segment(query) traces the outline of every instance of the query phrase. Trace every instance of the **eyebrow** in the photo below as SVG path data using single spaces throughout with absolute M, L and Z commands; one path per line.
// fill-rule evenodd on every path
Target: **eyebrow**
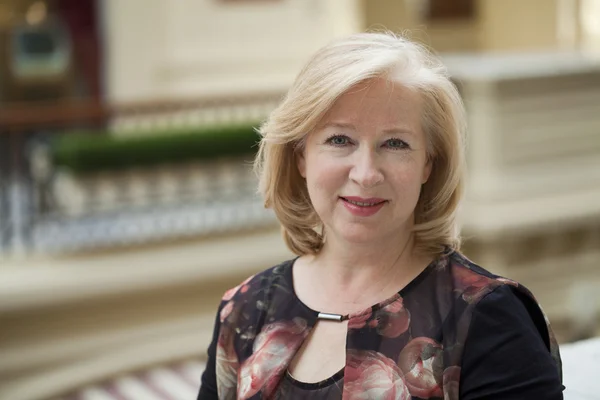
M 383 133 L 388 134 L 407 134 L 413 136 L 415 136 L 415 132 L 409 129 L 405 128 L 390 128 L 392 129 L 387 129 L 383 131 Z
M 355 127 L 352 123 L 334 122 L 327 122 L 321 126 L 321 129 L 329 128 L 333 127 L 342 128 L 350 128 L 355 129 Z
M 355 127 L 352 123 L 338 122 L 327 122 L 321 126 L 321 129 L 332 128 L 348 128 L 355 129 Z M 383 130 L 383 134 L 404 134 L 415 135 L 415 132 L 407 128 L 403 128 L 397 127 L 399 128 L 392 128 Z

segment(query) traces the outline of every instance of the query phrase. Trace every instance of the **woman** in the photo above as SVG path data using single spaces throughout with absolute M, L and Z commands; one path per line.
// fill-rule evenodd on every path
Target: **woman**
M 266 205 L 274 210 L 281 223 L 286 244 L 298 257 L 255 275 L 223 295 L 198 399 L 301 399 L 563 399 L 558 348 L 541 310 L 529 291 L 516 282 L 490 274 L 461 255 L 455 217 L 464 179 L 463 138 L 465 116 L 460 98 L 441 63 L 419 45 L 390 34 L 365 33 L 338 40 L 319 50 L 302 70 L 284 100 L 260 129 L 263 137 L 255 163 Z

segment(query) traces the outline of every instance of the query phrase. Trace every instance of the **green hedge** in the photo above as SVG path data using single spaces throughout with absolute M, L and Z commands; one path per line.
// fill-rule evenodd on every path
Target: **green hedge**
M 193 128 L 156 132 L 142 133 L 127 137 L 121 137 L 102 132 L 87 132 L 71 133 L 60 136 L 52 143 L 53 162 L 57 166 L 67 168 L 77 173 L 122 169 L 131 167 L 148 166 L 197 160 L 204 160 L 232 156 L 251 155 L 256 152 L 259 136 L 255 130 L 256 124 Z

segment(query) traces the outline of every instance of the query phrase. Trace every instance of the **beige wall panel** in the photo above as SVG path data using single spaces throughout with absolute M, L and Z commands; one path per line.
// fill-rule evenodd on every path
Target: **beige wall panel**
M 287 88 L 307 58 L 319 47 L 336 36 L 360 30 L 362 24 L 357 0 L 340 1 L 292 0 L 239 3 L 213 0 L 185 0 L 174 2 L 158 0 L 106 0 L 104 11 L 104 18 L 106 27 L 107 75 L 108 100 L 128 100 L 152 97 L 175 97 L 277 90 Z
M 429 22 L 423 19 L 418 1 L 369 0 L 364 0 L 362 4 L 364 16 L 364 28 L 370 30 L 380 30 L 387 29 L 397 32 L 407 32 L 413 38 L 440 52 L 451 51 L 475 51 L 479 46 L 479 32 L 476 20 L 462 20 Z
M 558 46 L 558 13 L 557 0 L 504 0 L 500 1 L 494 0 L 478 0 L 478 10 L 481 26 L 481 50 L 522 50 L 553 49 Z

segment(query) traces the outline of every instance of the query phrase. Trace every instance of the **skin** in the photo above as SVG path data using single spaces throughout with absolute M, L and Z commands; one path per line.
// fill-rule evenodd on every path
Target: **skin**
M 398 235 L 406 236 L 413 224 L 413 212 L 418 200 L 421 186 L 429 176 L 431 167 L 426 155 L 426 138 L 421 128 L 421 100 L 419 94 L 381 79 L 359 85 L 340 97 L 312 134 L 307 138 L 304 150 L 298 160 L 299 171 L 306 180 L 312 203 L 325 226 L 329 246 L 361 247 L 365 248 L 382 247 L 381 242 L 397 241 Z M 375 216 L 367 218 L 356 217 L 346 211 L 339 196 L 379 197 L 387 200 L 387 204 Z
M 413 253 L 411 231 L 414 224 L 414 210 L 418 201 L 422 184 L 426 182 L 431 172 L 431 164 L 427 156 L 427 139 L 421 127 L 422 102 L 418 93 L 383 79 L 374 79 L 355 86 L 337 100 L 315 130 L 308 135 L 304 148 L 298 159 L 298 171 L 305 178 L 312 203 L 325 228 L 326 241 L 319 254 L 302 256 L 295 262 L 293 272 L 295 291 L 300 300 L 313 309 L 325 312 L 348 314 L 360 311 L 392 296 L 419 274 L 432 260 Z M 294 378 L 307 382 L 320 381 L 334 374 L 345 364 L 345 342 L 347 323 L 319 321 L 289 367 Z M 382 198 L 385 202 L 378 212 L 370 216 L 356 216 L 348 210 L 342 197 Z

